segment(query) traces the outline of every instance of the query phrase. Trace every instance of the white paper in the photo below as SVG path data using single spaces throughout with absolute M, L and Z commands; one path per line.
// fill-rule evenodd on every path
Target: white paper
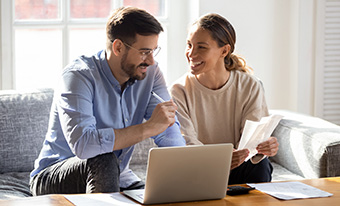
M 248 185 L 255 188 L 260 191 L 282 200 L 287 200 L 298 199 L 307 198 L 328 197 L 334 195 L 332 194 L 324 191 L 308 185 L 300 182 L 279 182 L 277 183 L 268 183 L 250 184 L 246 184 Z
M 125 196 L 117 192 L 117 193 L 96 194 L 89 194 L 69 195 L 64 195 L 65 199 L 66 198 L 75 205 L 79 205 L 83 206 L 90 205 L 102 206 L 111 205 L 122 206 L 126 206 L 141 205 L 137 203 L 136 203 Z
M 247 120 L 246 120 L 242 135 L 240 141 L 238 148 L 238 150 L 247 149 L 249 150 L 249 154 L 245 161 L 247 161 L 252 157 L 257 154 L 257 152 L 256 147 L 261 143 L 269 139 L 270 136 L 278 124 L 279 122 L 283 117 L 284 116 L 274 114 L 263 118 L 258 122 Z

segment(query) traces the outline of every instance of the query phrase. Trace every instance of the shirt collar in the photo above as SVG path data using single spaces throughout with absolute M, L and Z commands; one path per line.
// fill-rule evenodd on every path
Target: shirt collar
M 100 54 L 100 59 L 103 71 L 110 82 L 113 87 L 121 89 L 121 86 L 117 80 L 112 73 L 112 72 L 108 64 L 106 57 L 106 51 L 104 50 L 102 50 Z M 131 79 L 131 78 L 126 82 L 126 86 L 128 87 L 132 85 L 138 80 L 134 79 Z
M 131 78 L 127 81 L 126 85 L 127 83 L 127 86 L 130 86 L 134 84 L 137 80 L 135 79 L 131 79 Z
M 112 86 L 113 85 L 115 87 L 119 86 L 120 88 L 120 84 L 119 83 L 113 75 L 111 70 L 106 59 L 106 51 L 104 50 L 102 50 L 100 54 L 100 59 L 101 67 L 105 75 L 110 82 Z

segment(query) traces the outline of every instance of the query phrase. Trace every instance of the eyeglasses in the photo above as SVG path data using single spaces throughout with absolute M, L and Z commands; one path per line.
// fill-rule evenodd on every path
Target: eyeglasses
M 124 45 L 132 49 L 136 50 L 140 53 L 141 57 L 141 60 L 144 61 L 145 61 L 145 60 L 151 53 L 153 56 L 154 57 L 158 54 L 161 49 L 162 48 L 158 46 L 154 49 L 137 49 L 122 41 Z

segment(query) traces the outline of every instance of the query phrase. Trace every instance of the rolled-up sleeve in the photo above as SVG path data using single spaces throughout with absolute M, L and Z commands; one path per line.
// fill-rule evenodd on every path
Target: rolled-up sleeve
M 169 127 L 162 133 L 154 137 L 155 141 L 155 142 L 159 147 L 174 146 L 185 146 L 186 144 L 184 139 L 182 135 L 181 135 L 179 122 L 177 120 L 176 123 L 170 127 Z
M 96 126 L 97 122 L 93 111 L 93 94 L 91 82 L 86 80 L 80 73 L 76 73 L 68 72 L 63 75 L 64 87 L 61 89 L 60 94 L 57 98 L 59 98 L 58 111 L 62 129 L 66 140 L 68 143 L 73 153 L 81 159 L 85 159 L 93 157 L 97 155 L 113 151 L 115 137 L 113 128 L 106 128 L 98 129 Z

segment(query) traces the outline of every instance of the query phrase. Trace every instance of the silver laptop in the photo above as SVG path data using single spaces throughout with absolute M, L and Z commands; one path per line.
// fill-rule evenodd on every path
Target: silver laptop
M 154 204 L 178 202 L 205 200 L 220 199 L 225 197 L 228 183 L 233 148 L 233 144 L 212 144 L 208 145 L 179 147 L 172 147 L 154 148 L 150 149 L 149 153 L 146 178 L 145 189 L 139 190 L 129 190 L 123 191 L 123 193 L 139 202 L 143 204 Z

